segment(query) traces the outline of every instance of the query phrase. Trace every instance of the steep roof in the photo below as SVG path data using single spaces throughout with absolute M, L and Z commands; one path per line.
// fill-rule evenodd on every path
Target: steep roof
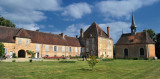
M 15 41 L 15 37 L 28 38 L 30 38 L 32 43 L 48 44 L 57 45 L 73 46 L 81 47 L 80 46 L 80 44 L 78 39 L 74 37 L 64 36 L 64 38 L 60 35 L 48 33 L 41 32 L 35 31 L 26 30 L 17 28 L 13 28 L 0 26 L 0 42 L 5 42 L 14 43 Z
M 154 41 L 152 40 L 147 32 L 139 32 L 134 35 L 130 33 L 124 34 L 122 34 L 120 38 L 116 44 L 116 45 L 120 45 L 133 44 L 154 44 Z
M 102 37 L 108 38 L 108 36 L 100 27 L 96 22 L 93 22 L 89 28 L 84 32 L 84 36 L 85 38 L 89 38 L 90 36 L 91 33 L 93 37 L 101 36 Z

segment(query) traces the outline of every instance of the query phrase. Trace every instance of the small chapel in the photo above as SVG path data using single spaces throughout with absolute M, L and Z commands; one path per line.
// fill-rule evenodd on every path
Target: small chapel
M 137 32 L 136 29 L 137 28 L 134 20 L 134 16 L 132 14 L 132 22 L 130 28 L 131 29 L 131 33 L 123 33 L 115 45 L 115 58 L 145 58 L 143 59 L 151 58 L 155 57 L 155 42 L 152 40 L 147 32 Z

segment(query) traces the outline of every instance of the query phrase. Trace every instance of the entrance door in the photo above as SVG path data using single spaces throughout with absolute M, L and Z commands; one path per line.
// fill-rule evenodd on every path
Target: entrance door
M 39 58 L 39 51 L 37 54 L 37 58 Z
M 126 47 L 124 50 L 124 58 L 128 58 L 128 49 Z
M 18 54 L 18 58 L 25 58 L 25 51 L 23 50 L 19 50 Z
M 9 54 L 10 56 L 11 59 L 13 55 L 13 52 L 11 50 Z
M 39 52 L 37 52 L 35 56 L 35 58 L 39 58 Z

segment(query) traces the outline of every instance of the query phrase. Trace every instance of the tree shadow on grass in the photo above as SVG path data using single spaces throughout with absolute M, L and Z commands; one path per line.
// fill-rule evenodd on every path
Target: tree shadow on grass
M 92 69 L 84 68 L 79 69 L 77 70 L 88 71 L 92 71 Z

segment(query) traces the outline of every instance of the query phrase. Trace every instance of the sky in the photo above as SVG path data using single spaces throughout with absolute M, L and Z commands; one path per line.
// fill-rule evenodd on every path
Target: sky
M 96 22 L 107 34 L 107 26 L 111 27 L 110 28 L 111 34 L 115 44 L 120 37 L 123 30 L 123 33 L 130 33 L 131 19 L 132 14 L 134 15 L 135 21 L 137 28 L 137 32 L 141 32 L 145 29 L 153 29 L 156 33 L 160 33 L 160 0 L 0 0 L 0 15 L 10 20 L 14 23 L 15 23 L 17 28 L 24 28 L 30 30 L 39 30 L 42 32 L 46 32 L 50 33 L 59 34 L 63 32 L 66 35 L 75 37 L 75 36 L 80 34 L 80 28 L 84 28 L 84 32 L 93 22 Z

